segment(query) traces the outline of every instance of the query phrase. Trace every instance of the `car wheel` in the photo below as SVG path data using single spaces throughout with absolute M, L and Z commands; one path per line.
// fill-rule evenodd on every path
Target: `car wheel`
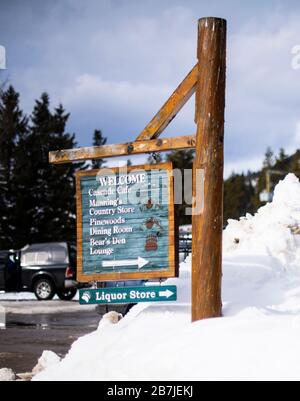
M 77 292 L 77 289 L 66 289 L 66 290 L 58 292 L 58 297 L 63 301 L 71 301 L 75 296 Z
M 51 279 L 45 278 L 40 278 L 42 279 L 38 279 L 34 285 L 34 292 L 37 299 L 41 301 L 48 301 L 53 299 L 55 295 L 55 288 L 54 284 Z

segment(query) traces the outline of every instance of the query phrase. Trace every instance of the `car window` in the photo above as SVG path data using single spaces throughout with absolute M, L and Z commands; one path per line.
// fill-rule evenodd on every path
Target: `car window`
M 2 271 L 5 267 L 7 260 L 7 253 L 1 252 L 0 253 L 0 268 Z
M 47 266 L 63 264 L 69 264 L 68 248 L 67 243 L 50 243 L 48 244 L 34 244 L 26 247 L 22 249 L 21 256 L 21 266 Z
M 28 252 L 22 254 L 21 263 L 23 266 L 42 265 L 48 265 L 51 260 L 51 254 L 48 252 Z
M 53 264 L 66 263 L 68 263 L 68 256 L 67 249 L 63 247 L 59 246 L 52 246 L 51 249 L 51 259 Z

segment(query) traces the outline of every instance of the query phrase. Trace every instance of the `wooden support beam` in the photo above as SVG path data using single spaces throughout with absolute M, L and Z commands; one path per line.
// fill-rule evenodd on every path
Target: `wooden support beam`
M 197 103 L 196 113 L 197 133 L 195 168 L 204 170 L 204 208 L 202 213 L 193 215 L 192 302 L 192 320 L 195 321 L 203 319 L 220 317 L 222 313 L 221 286 L 222 278 L 222 242 L 223 220 L 223 197 L 224 133 L 225 88 L 226 72 L 226 21 L 218 18 L 204 18 L 199 21 L 198 54 L 198 59 L 201 64 L 201 72 L 199 69 L 199 78 L 196 97 Z
M 183 136 L 181 137 L 176 137 L 159 139 L 142 141 L 116 145 L 108 145 L 97 147 L 89 147 L 67 150 L 62 150 L 49 152 L 49 162 L 52 164 L 59 164 L 82 161 L 86 160 L 116 157 L 140 154 L 156 152 L 161 152 L 173 150 L 186 149 L 195 148 L 196 140 L 196 136 Z
M 175 91 L 156 115 L 136 139 L 138 141 L 148 140 L 156 138 L 160 136 L 160 135 L 170 123 L 195 92 L 198 79 L 198 63 L 182 82 Z

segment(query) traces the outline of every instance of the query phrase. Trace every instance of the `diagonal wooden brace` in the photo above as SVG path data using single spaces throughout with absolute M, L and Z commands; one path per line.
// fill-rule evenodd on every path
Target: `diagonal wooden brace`
M 182 82 L 178 87 L 160 110 L 156 115 L 135 140 L 142 141 L 154 139 L 160 136 L 160 135 L 166 128 L 195 92 L 198 80 L 198 64 L 196 64 L 192 70 Z

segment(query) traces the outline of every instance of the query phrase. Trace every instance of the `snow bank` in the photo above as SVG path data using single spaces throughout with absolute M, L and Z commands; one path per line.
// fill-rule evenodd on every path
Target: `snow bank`
M 14 373 L 11 369 L 9 369 L 3 368 L 5 369 L 0 369 L 0 382 L 4 382 L 15 381 L 16 379 L 16 377 Z
M 181 267 L 180 279 L 170 279 L 167 283 L 178 285 L 179 302 L 168 304 L 142 304 L 134 307 L 128 315 L 118 323 L 99 325 L 98 331 L 81 338 L 74 344 L 65 359 L 36 376 L 34 380 L 121 379 L 293 379 L 300 379 L 300 183 L 294 175 L 289 175 L 277 186 L 273 202 L 260 209 L 255 216 L 247 216 L 239 221 L 230 221 L 224 235 L 223 285 L 224 317 L 190 324 L 190 297 L 191 261 L 187 260 Z
M 51 351 L 44 351 L 41 357 L 39 358 L 38 363 L 34 368 L 32 372 L 33 375 L 36 375 L 40 373 L 46 369 L 56 365 L 60 362 L 61 358 L 53 352 Z
M 34 294 L 30 292 L 26 292 L 14 293 L 15 292 L 9 293 L 5 293 L 4 291 L 0 291 L 0 301 L 35 301 L 37 300 Z M 78 294 L 73 299 L 79 301 L 79 296 Z M 59 300 L 58 296 L 56 296 L 55 295 L 54 300 Z
M 15 301 L 32 300 L 36 300 L 36 298 L 34 294 L 32 293 L 20 292 L 22 293 L 10 293 L 0 292 L 0 301 Z
M 299 181 L 294 174 L 289 174 L 285 179 L 279 183 L 275 190 L 273 202 L 260 209 L 257 214 L 253 216 L 249 215 L 239 221 L 230 220 L 227 228 L 224 234 L 224 252 L 225 256 L 232 256 L 245 255 L 266 257 L 278 262 L 272 265 L 272 270 L 288 269 L 290 270 L 294 268 L 298 271 L 300 259 L 300 191 Z

